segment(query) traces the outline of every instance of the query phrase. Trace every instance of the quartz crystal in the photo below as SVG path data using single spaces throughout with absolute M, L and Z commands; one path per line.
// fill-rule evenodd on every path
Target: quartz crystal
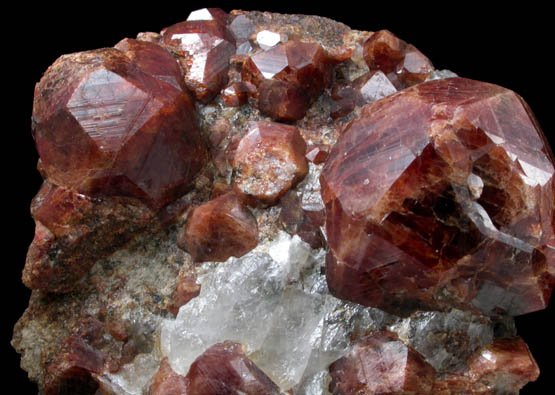
M 437 70 L 421 51 L 388 31 L 359 31 L 323 17 L 203 8 L 159 32 L 143 32 L 107 48 L 60 56 L 36 86 L 31 128 L 40 157 L 37 167 L 45 181 L 30 207 L 37 228 L 23 270 L 23 283 L 33 290 L 28 308 L 16 325 L 12 344 L 21 357 L 21 365 L 43 394 L 126 395 L 295 394 L 303 395 L 406 394 L 514 394 L 539 375 L 538 365 L 517 332 L 512 316 L 546 308 L 555 281 L 554 158 L 530 109 L 516 93 L 495 85 L 461 78 L 449 70 Z

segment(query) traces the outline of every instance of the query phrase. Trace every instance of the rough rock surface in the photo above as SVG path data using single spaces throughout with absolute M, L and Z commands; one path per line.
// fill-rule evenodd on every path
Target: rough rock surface
M 512 316 L 546 307 L 555 275 L 553 223 L 553 157 L 530 110 L 518 95 L 497 86 L 458 78 L 448 70 L 435 70 L 425 55 L 388 31 L 370 32 L 352 30 L 340 23 L 314 16 L 203 9 L 158 33 L 147 32 L 122 40 L 114 47 L 61 56 L 36 86 L 32 128 L 41 159 L 38 167 L 45 181 L 31 207 L 37 230 L 23 272 L 23 282 L 33 290 L 29 306 L 15 327 L 12 345 L 21 355 L 21 365 L 44 394 L 267 394 L 392 393 L 516 393 L 540 371 L 523 340 L 517 337 Z

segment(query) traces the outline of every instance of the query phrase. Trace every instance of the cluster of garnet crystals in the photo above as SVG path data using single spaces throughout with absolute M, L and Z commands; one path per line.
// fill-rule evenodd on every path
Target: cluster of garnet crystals
M 214 184 L 211 200 L 194 202 L 177 242 L 196 262 L 223 261 L 246 254 L 258 244 L 257 221 L 248 207 L 264 208 L 280 204 L 284 224 L 316 248 L 327 245 L 326 276 L 331 293 L 337 297 L 402 315 L 415 309 L 445 310 L 454 307 L 492 317 L 523 314 L 545 308 L 554 284 L 555 262 L 553 156 L 530 110 L 518 95 L 498 86 L 460 78 L 426 81 L 434 67 L 422 53 L 385 30 L 372 34 L 361 46 L 369 72 L 352 81 L 339 81 L 333 68 L 349 58 L 332 54 L 315 41 L 309 42 L 260 31 L 241 13 L 232 17 L 218 8 L 193 11 L 189 19 L 139 40 L 125 39 L 114 47 L 61 56 L 46 72 L 36 87 L 33 114 L 33 134 L 40 157 L 39 170 L 46 181 L 31 206 L 37 229 L 22 277 L 27 286 L 49 292 L 69 292 L 100 257 L 107 257 L 144 228 L 166 221 L 171 206 L 193 188 L 197 176 L 211 161 L 210 137 L 201 135 L 195 105 L 221 98 L 223 107 L 249 105 L 261 112 L 260 120 L 249 125 L 231 151 L 232 183 Z M 521 339 L 497 339 L 486 351 L 495 358 L 483 357 L 484 349 L 472 356 L 465 373 L 436 380 L 435 370 L 391 332 L 374 333 L 329 367 L 333 394 L 376 393 L 478 393 L 492 375 L 505 375 L 516 389 L 537 377 L 538 369 Z M 150 386 L 149 394 L 219 394 L 223 393 L 278 394 L 280 389 L 249 360 L 239 344 L 221 343 L 210 348 L 194 362 L 187 376 L 178 376 L 164 361 Z M 334 147 L 306 141 L 295 124 L 324 93 L 331 101 L 330 119 L 339 120 L 361 107 L 358 117 L 341 129 Z M 324 164 L 320 180 L 325 212 L 303 211 L 296 195 L 288 194 L 308 173 L 309 163 Z M 53 368 L 47 393 L 56 393 L 74 372 L 100 371 L 101 361 L 77 358 L 83 351 L 67 351 L 73 356 Z M 199 294 L 195 288 L 184 301 Z M 325 238 L 319 233 L 325 219 Z

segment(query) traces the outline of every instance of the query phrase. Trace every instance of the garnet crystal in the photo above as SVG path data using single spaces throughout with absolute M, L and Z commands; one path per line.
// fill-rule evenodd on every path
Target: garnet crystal
M 349 354 L 330 365 L 330 371 L 332 379 L 330 390 L 334 395 L 349 394 L 426 394 L 431 393 L 435 378 L 435 369 L 429 365 L 419 353 L 403 344 L 394 333 L 386 332 L 378 332 L 358 343 Z
M 33 113 L 33 131 L 44 171 L 51 183 L 73 189 L 85 194 L 134 196 L 157 208 L 167 204 L 183 194 L 205 161 L 205 153 L 201 142 L 191 99 L 180 87 L 174 86 L 177 71 L 175 61 L 161 48 L 149 43 L 138 45 L 120 42 L 120 47 L 128 46 L 128 53 L 133 53 L 133 60 L 117 49 L 103 49 L 62 56 L 49 68 L 36 88 Z M 160 59 L 156 67 L 152 66 L 153 55 Z
M 237 191 L 253 204 L 259 203 L 267 205 L 275 204 L 287 191 L 301 181 L 306 175 L 308 171 L 307 161 L 305 157 L 306 144 L 296 127 L 282 124 L 262 121 L 251 125 L 249 132 L 240 142 L 234 158 L 234 168 L 236 172 L 235 184 Z
M 285 121 L 293 121 L 302 118 L 310 106 L 329 84 L 331 80 L 331 64 L 325 51 L 317 44 L 294 41 L 290 41 L 273 46 L 265 51 L 258 51 L 250 57 L 243 68 L 243 80 L 250 82 L 257 86 L 257 91 L 255 95 L 258 101 L 258 107 L 262 113 L 276 120 Z
M 235 51 L 234 40 L 226 28 L 227 13 L 220 9 L 209 8 L 193 12 L 186 21 L 171 26 L 163 30 L 163 36 L 162 43 L 177 56 L 184 70 L 186 86 L 195 94 L 197 99 L 203 102 L 208 102 L 227 84 L 227 72 L 229 65 L 229 58 Z
M 365 107 L 360 118 L 348 125 L 334 147 L 322 173 L 323 198 L 327 209 L 326 228 L 330 250 L 326 272 L 330 289 L 337 296 L 388 311 L 409 310 L 415 307 L 443 309 L 453 306 L 480 311 L 486 315 L 504 314 L 517 315 L 545 308 L 553 285 L 553 263 L 547 259 L 553 246 L 554 207 L 553 203 L 554 171 L 552 155 L 532 114 L 521 98 L 509 90 L 493 85 L 460 78 L 454 78 L 423 83 Z
M 14 329 L 12 345 L 21 356 L 21 365 L 44 394 L 123 395 L 232 395 L 477 394 L 514 393 L 538 377 L 539 369 L 523 340 L 518 337 L 513 316 L 545 308 L 555 281 L 554 158 L 529 108 L 517 94 L 498 86 L 456 77 L 450 70 L 435 70 L 426 55 L 388 31 L 358 31 L 324 17 L 204 8 L 159 33 L 143 32 L 107 48 L 60 56 L 36 86 L 31 129 L 40 155 L 38 168 L 45 182 L 30 207 L 36 227 L 23 272 L 23 283 L 33 289 L 29 305 Z

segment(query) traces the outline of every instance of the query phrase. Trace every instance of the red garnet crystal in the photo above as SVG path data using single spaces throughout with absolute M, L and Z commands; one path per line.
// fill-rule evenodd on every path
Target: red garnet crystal
M 256 220 L 249 210 L 244 206 L 238 196 L 233 192 L 228 192 L 194 209 L 189 218 L 186 226 L 178 241 L 179 245 L 191 254 L 194 260 L 198 262 L 207 261 L 225 261 L 231 256 L 240 257 L 257 246 L 258 242 L 258 232 Z
M 553 156 L 527 104 L 513 92 L 495 85 L 459 78 L 423 83 L 369 105 L 363 109 L 361 117 L 348 125 L 331 152 L 321 176 L 322 194 L 327 210 L 326 230 L 329 248 L 326 273 L 330 290 L 339 297 L 389 311 L 410 310 L 415 307 L 441 309 L 457 306 L 461 308 L 478 310 L 487 315 L 506 314 L 517 315 L 545 308 L 553 286 L 554 208 Z
M 331 64 L 327 55 L 320 45 L 293 40 L 275 46 L 265 51 L 256 52 L 247 61 L 243 69 L 242 76 L 243 80 L 254 84 L 258 88 L 254 96 L 258 99 L 258 107 L 261 112 L 276 120 L 287 121 L 293 121 L 302 118 L 313 102 L 331 82 L 332 72 Z
M 185 82 L 188 88 L 194 93 L 196 98 L 204 103 L 210 101 L 226 85 L 228 78 L 229 59 L 235 52 L 234 38 L 226 28 L 227 14 L 222 9 L 209 8 L 193 12 L 186 21 L 173 25 L 163 30 L 162 44 L 176 54 L 185 73 Z
M 290 189 L 303 179 L 308 171 L 308 165 L 305 156 L 306 144 L 296 127 L 290 126 L 273 122 L 261 121 L 252 124 L 247 135 L 241 139 L 235 155 L 233 165 L 236 173 L 235 184 L 236 190 L 252 204 L 261 203 L 265 205 L 273 205 Z
M 365 60 L 370 70 L 379 70 L 386 74 L 391 73 L 397 74 L 401 81 L 410 86 L 424 81 L 429 75 L 433 68 L 432 64 L 426 56 L 413 46 L 408 44 L 394 35 L 390 32 L 386 30 L 382 30 L 373 34 L 364 44 L 363 51 Z
M 129 56 L 117 49 L 103 49 L 62 56 L 49 68 L 37 86 L 33 111 L 33 131 L 44 171 L 51 183 L 89 194 L 134 196 L 141 199 L 153 207 L 158 208 L 181 196 L 206 160 L 196 121 L 192 101 L 176 82 L 178 70 L 163 49 L 149 43 L 136 44 L 132 41 L 119 44 Z M 152 65 L 153 56 L 160 57 L 160 64 Z
M 278 386 L 246 356 L 244 348 L 239 344 L 227 341 L 222 343 L 218 343 L 209 348 L 193 362 L 186 377 L 188 381 L 188 395 L 205 395 L 238 394 L 243 393 L 249 395 L 277 395 L 281 393 Z
M 433 394 L 448 395 L 456 393 L 473 394 L 509 394 L 518 393 L 525 384 L 535 381 L 539 376 L 539 369 L 527 346 L 523 340 L 518 338 L 505 338 L 495 339 L 491 344 L 476 351 L 466 363 L 468 369 L 461 375 L 449 374 L 436 381 L 433 390 Z
M 329 369 L 332 380 L 329 389 L 334 395 L 349 394 L 430 394 L 434 383 L 436 373 L 434 368 L 428 364 L 420 354 L 400 341 L 394 333 L 384 331 L 376 333 L 360 341 L 347 356 L 341 358 L 330 365 Z

